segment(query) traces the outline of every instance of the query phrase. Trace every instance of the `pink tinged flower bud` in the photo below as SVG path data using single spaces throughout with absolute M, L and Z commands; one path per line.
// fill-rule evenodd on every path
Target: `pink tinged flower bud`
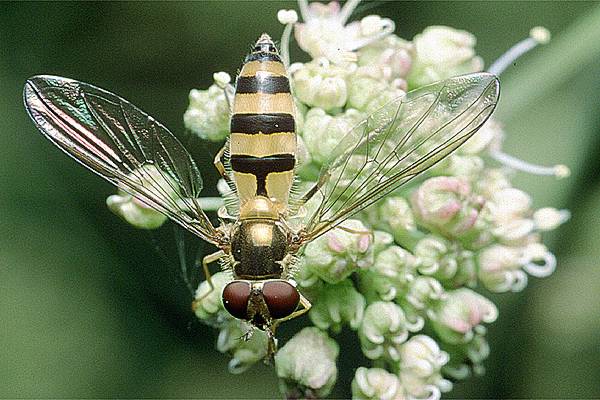
M 398 196 L 386 197 L 377 210 L 378 212 L 378 219 L 379 223 L 393 234 L 396 239 L 399 239 L 416 231 L 417 228 L 413 212 L 408 202 L 405 198 Z
M 331 231 L 312 242 L 305 248 L 303 261 L 307 268 L 326 282 L 334 284 L 343 280 L 360 268 L 369 268 L 373 262 L 373 254 L 371 250 L 373 235 L 360 220 L 347 220 L 341 226 Z
M 396 303 L 379 301 L 371 304 L 367 307 L 359 332 L 359 336 L 362 350 L 366 357 L 373 359 L 377 359 L 382 358 L 394 361 L 398 361 L 400 357 L 399 352 L 400 346 L 408 337 L 409 324 L 407 322 L 404 311 Z
M 359 57 L 358 62 L 359 66 L 372 66 L 377 68 L 379 77 L 389 82 L 398 79 L 405 79 L 412 65 L 412 61 L 414 50 L 412 44 L 394 35 L 388 35 L 385 39 L 377 41 L 359 51 Z
M 331 61 L 339 64 L 356 61 L 357 55 L 353 52 L 391 34 L 395 27 L 393 21 L 373 15 L 365 17 L 362 21 L 353 22 L 346 25 L 347 20 L 358 2 L 347 2 L 342 9 L 335 1 L 325 5 L 314 2 L 307 7 L 301 5 L 301 11 L 305 22 L 296 25 L 295 33 L 296 39 L 300 47 L 314 58 L 325 57 Z
M 416 217 L 427 227 L 438 230 L 445 235 L 458 236 L 470 230 L 474 226 L 482 206 L 482 199 L 471 196 L 470 184 L 460 178 L 443 176 L 428 179 L 414 192 L 411 201 Z
M 452 389 L 452 384 L 441 376 L 441 368 L 448 363 L 449 357 L 447 353 L 441 350 L 438 344 L 431 337 L 424 335 L 415 335 L 402 346 L 400 354 L 400 370 L 399 374 L 401 383 L 407 393 L 409 398 L 422 399 L 439 399 L 442 392 L 446 392 Z
M 322 108 L 326 111 L 331 111 L 343 107 L 347 99 L 347 88 L 345 78 L 348 73 L 347 70 L 330 64 L 326 61 L 322 62 L 314 62 L 303 64 L 293 69 L 292 82 L 294 89 L 294 93 L 300 101 L 309 106 Z
M 434 328 L 440 337 L 445 341 L 452 344 L 461 343 L 465 343 L 471 340 L 474 334 L 474 328 L 484 322 L 489 323 L 494 322 L 498 315 L 498 311 L 495 305 L 490 301 L 484 297 L 469 289 L 463 288 L 448 293 L 448 297 L 443 303 L 437 312 L 434 322 Z
M 482 250 L 478 256 L 479 270 L 478 275 L 479 279 L 486 288 L 494 292 L 519 291 L 523 289 L 527 283 L 527 276 L 521 269 L 526 260 L 524 256 L 522 248 L 499 245 L 493 245 Z
M 333 387 L 337 378 L 337 371 L 336 362 L 339 352 L 339 345 L 324 332 L 314 327 L 307 327 L 296 334 L 275 354 L 275 367 L 277 375 L 281 380 L 281 384 L 289 399 L 292 395 L 296 398 L 318 398 L 327 396 Z
M 351 387 L 352 389 L 352 399 L 384 400 L 405 400 L 404 391 L 397 376 L 381 368 L 372 368 L 368 369 L 364 367 L 359 367 L 356 371 Z

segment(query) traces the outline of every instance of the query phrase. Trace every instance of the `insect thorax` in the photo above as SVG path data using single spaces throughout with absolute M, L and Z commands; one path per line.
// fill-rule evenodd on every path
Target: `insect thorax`
M 285 267 L 283 261 L 288 252 L 287 235 L 275 220 L 267 219 L 251 219 L 249 220 L 241 220 L 234 230 L 231 241 L 231 253 L 233 257 L 233 274 L 236 279 L 257 280 L 281 278 Z

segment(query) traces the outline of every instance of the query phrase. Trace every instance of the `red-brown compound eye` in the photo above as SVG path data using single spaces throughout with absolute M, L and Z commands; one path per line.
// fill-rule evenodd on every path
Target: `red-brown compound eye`
M 262 291 L 263 297 L 268 307 L 271 318 L 276 319 L 285 318 L 294 312 L 299 304 L 300 296 L 296 288 L 286 281 L 269 281 L 264 283 Z
M 248 319 L 247 312 L 247 308 L 251 290 L 250 284 L 248 282 L 238 281 L 231 281 L 224 289 L 222 295 L 223 304 L 226 310 L 234 317 L 240 319 Z

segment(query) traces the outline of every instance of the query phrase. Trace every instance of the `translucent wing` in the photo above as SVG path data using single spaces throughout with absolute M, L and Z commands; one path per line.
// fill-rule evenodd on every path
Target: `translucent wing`
M 349 132 L 335 148 L 331 157 L 321 170 L 318 193 L 321 200 L 304 230 L 303 241 L 309 241 L 323 234 L 354 214 L 380 199 L 442 159 L 455 150 L 475 133 L 490 116 L 498 100 L 499 92 L 499 82 L 495 76 L 487 73 L 476 73 L 452 78 L 420 88 L 392 101 L 368 117 Z
M 179 141 L 160 123 L 127 101 L 111 93 L 91 85 L 65 78 L 50 76 L 36 76 L 27 81 L 24 90 L 24 101 L 29 114 L 42 133 L 62 150 L 85 166 L 154 209 L 166 215 L 185 228 L 207 241 L 215 244 L 219 235 L 200 207 L 197 199 L 202 188 L 202 179 L 194 161 Z

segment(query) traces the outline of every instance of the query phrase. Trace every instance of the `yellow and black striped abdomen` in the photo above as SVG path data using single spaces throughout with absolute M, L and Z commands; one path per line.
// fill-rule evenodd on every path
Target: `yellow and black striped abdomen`
M 277 218 L 277 213 L 286 209 L 294 174 L 296 147 L 294 105 L 285 68 L 271 40 L 267 35 L 263 35 L 257 43 L 253 52 L 248 56 L 237 80 L 231 124 L 230 153 L 230 162 L 241 205 L 240 214 L 241 218 L 251 218 L 257 214 L 254 205 L 257 196 L 269 199 L 275 208 L 269 212 L 273 218 Z

